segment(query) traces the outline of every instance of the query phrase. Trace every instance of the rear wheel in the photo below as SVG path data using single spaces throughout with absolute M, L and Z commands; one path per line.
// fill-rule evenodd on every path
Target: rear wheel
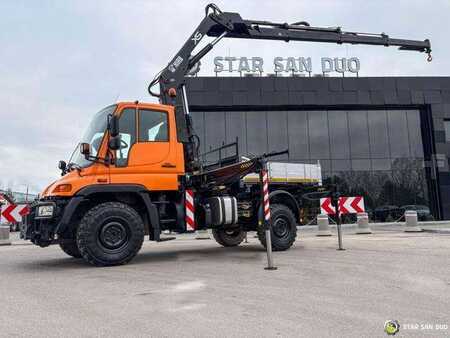
M 59 244 L 59 245 L 63 252 L 64 252 L 68 255 L 75 258 L 80 258 L 82 257 L 75 240 L 62 240 Z
M 270 207 L 272 227 L 271 235 L 272 251 L 284 251 L 290 248 L 295 241 L 297 233 L 297 226 L 293 212 L 290 208 L 282 204 L 274 204 Z M 258 226 L 257 232 L 258 238 L 263 246 L 266 247 L 266 239 L 264 226 Z
M 144 237 L 144 225 L 141 217 L 134 209 L 125 204 L 117 202 L 107 202 L 96 206 L 90 210 L 82 219 L 78 228 L 77 235 L 77 241 L 78 247 L 83 258 L 91 264 L 98 266 L 109 266 L 125 264 L 129 262 L 138 252 L 142 245 Z
M 216 241 L 216 242 L 225 247 L 229 247 L 238 246 L 245 238 L 246 232 L 244 231 L 239 227 L 240 228 L 228 229 L 213 229 L 212 232 L 213 236 Z

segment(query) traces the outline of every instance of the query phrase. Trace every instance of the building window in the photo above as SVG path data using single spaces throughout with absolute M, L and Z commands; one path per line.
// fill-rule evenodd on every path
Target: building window
M 332 181 L 338 184 L 342 193 L 348 196 L 361 195 L 365 197 L 366 208 L 372 212 L 389 208 L 395 211 L 391 215 L 394 220 L 404 206 L 429 204 L 426 173 L 424 169 L 423 143 L 420 120 L 420 111 L 415 109 L 407 110 L 396 109 L 390 110 L 332 110 L 266 111 L 241 111 L 225 112 L 225 119 L 222 112 L 194 112 L 194 119 L 199 122 L 197 130 L 203 137 L 201 144 L 210 145 L 219 145 L 233 140 L 237 135 L 244 146 L 240 154 L 249 157 L 272 150 L 290 149 L 287 161 L 305 163 L 316 163 L 319 159 L 322 166 L 324 183 L 328 183 Z M 450 118 L 446 123 L 447 138 L 450 143 Z M 214 160 L 207 157 L 208 162 Z M 227 135 L 233 135 L 230 140 Z
M 444 120 L 445 136 L 445 138 L 446 142 L 450 143 L 450 119 L 446 120 Z

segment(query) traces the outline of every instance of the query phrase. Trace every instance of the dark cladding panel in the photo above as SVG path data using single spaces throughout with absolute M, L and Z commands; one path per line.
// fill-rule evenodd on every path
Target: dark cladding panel
M 387 118 L 386 111 L 382 110 L 374 110 L 368 112 L 369 135 L 371 155 L 372 158 L 390 158 L 388 135 Z
M 348 111 L 348 117 L 350 136 L 350 142 L 351 154 L 352 158 L 370 158 L 369 137 L 368 127 L 367 112 L 365 111 Z
M 287 119 L 287 111 L 267 111 L 268 143 L 268 150 L 269 152 L 286 150 L 288 147 L 288 142 Z M 274 157 L 274 160 L 288 160 L 288 154 L 276 157 Z
M 275 78 L 274 79 L 275 91 L 288 91 L 288 84 L 289 78 L 277 77 Z
M 360 104 L 371 104 L 371 100 L 370 93 L 369 91 L 357 91 L 357 103 Z
M 344 111 L 328 111 L 329 132 L 330 136 L 330 153 L 332 159 L 350 159 L 350 154 L 349 133 L 348 126 L 347 113 Z
M 203 87 L 205 90 L 209 90 L 218 91 L 219 89 L 219 85 L 221 81 L 221 79 L 217 77 L 206 77 L 204 78 L 203 79 Z M 196 82 L 194 81 L 189 81 L 189 85 L 192 82 Z
M 423 144 L 422 139 L 420 115 L 420 111 L 416 110 L 407 111 L 407 118 L 409 137 L 410 149 L 411 157 L 420 158 L 424 156 L 423 151 Z
M 310 158 L 313 159 L 330 158 L 329 143 L 329 136 L 327 116 L 327 111 L 309 111 L 308 114 L 309 142 L 310 140 Z
M 247 154 L 246 129 L 246 123 L 245 112 L 239 111 L 235 111 L 233 112 L 226 112 L 226 143 L 230 143 L 235 142 L 236 138 L 238 138 L 239 150 L 239 154 L 243 155 Z
M 326 81 L 328 81 L 328 85 L 329 85 L 328 89 L 331 91 L 341 92 L 343 89 L 343 79 L 339 78 L 327 78 Z
M 435 104 L 442 103 L 442 98 L 441 93 L 439 90 L 435 90 L 433 91 L 425 91 L 424 94 L 424 98 L 426 103 L 431 104 Z
M 390 149 L 392 158 L 396 158 L 409 157 L 410 155 L 408 135 L 408 128 L 407 123 L 406 112 L 402 110 L 387 110 L 388 119 L 389 137 Z
M 332 160 L 332 170 L 335 172 L 340 172 L 345 171 L 347 172 L 351 170 L 351 161 L 349 160 Z
M 309 150 L 308 125 L 307 115 L 309 114 L 305 111 L 289 111 L 287 114 L 287 126 L 288 130 L 289 150 L 289 158 L 292 160 L 310 159 Z
M 232 99 L 233 105 L 240 106 L 248 105 L 248 93 L 246 92 L 233 92 L 232 95 Z
M 267 115 L 265 111 L 254 111 L 246 113 L 247 133 L 247 147 L 248 155 L 256 155 L 261 154 L 267 151 L 267 131 L 266 124 L 267 120 Z

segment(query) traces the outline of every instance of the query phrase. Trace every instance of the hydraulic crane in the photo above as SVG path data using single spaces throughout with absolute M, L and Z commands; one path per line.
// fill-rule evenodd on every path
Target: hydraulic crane
M 157 242 L 164 240 L 160 235 L 164 230 L 180 233 L 210 228 L 217 242 L 224 246 L 236 246 L 242 242 L 247 231 L 257 231 L 259 239 L 268 250 L 269 266 L 272 249 L 280 251 L 289 249 L 296 239 L 297 223 L 301 217 L 298 201 L 291 192 L 302 190 L 301 183 L 288 188 L 269 181 L 266 165 L 266 158 L 288 152 L 284 151 L 241 160 L 236 142 L 219 148 L 219 152 L 234 146 L 236 154 L 219 160 L 215 165 L 201 163 L 199 159 L 199 140 L 194 131 L 190 115 L 184 79 L 193 67 L 223 38 L 229 38 L 359 44 L 387 46 L 397 46 L 401 49 L 428 53 L 431 61 L 431 46 L 428 40 L 421 41 L 394 39 L 385 34 L 370 34 L 344 31 L 338 27 L 323 28 L 310 26 L 306 21 L 291 24 L 242 19 L 238 13 L 222 12 L 216 5 L 210 4 L 205 8 L 206 16 L 174 57 L 149 85 L 150 94 L 159 98 L 161 104 L 134 102 L 119 102 L 106 107 L 96 114 L 79 144 L 79 151 L 74 151 L 68 163 L 60 162 L 62 177 L 47 187 L 34 204 L 30 215 L 22 231 L 22 237 L 42 247 L 57 243 L 70 256 L 83 258 L 89 263 L 102 266 L 124 264 L 130 261 L 140 249 L 145 235 Z M 259 184 L 248 184 L 241 178 L 251 173 L 259 173 Z M 201 49 L 199 43 L 205 35 L 215 38 Z M 280 164 L 294 166 L 290 172 L 302 172 L 296 163 Z M 153 87 L 159 83 L 159 93 L 153 92 Z M 200 50 L 193 54 L 197 46 Z
M 386 33 L 376 34 L 344 31 L 339 27 L 313 27 L 307 21 L 302 21 L 291 24 L 256 20 L 245 20 L 237 13 L 223 12 L 214 4 L 208 4 L 205 9 L 205 17 L 182 47 L 169 63 L 151 82 L 148 89 L 151 95 L 159 98 L 161 103 L 175 106 L 178 139 L 185 144 L 185 155 L 186 171 L 193 171 L 199 169 L 200 165 L 198 158 L 198 148 L 195 144 L 197 141 L 189 114 L 189 107 L 186 94 L 185 83 L 185 77 L 189 72 L 221 39 L 226 38 L 290 41 L 300 41 L 326 43 L 390 46 L 395 46 L 402 50 L 424 52 L 428 54 L 428 61 L 431 61 L 431 45 L 429 39 L 421 41 L 391 38 Z M 216 37 L 193 56 L 192 53 L 199 43 L 205 36 Z M 155 93 L 152 89 L 158 82 L 160 88 L 159 93 Z

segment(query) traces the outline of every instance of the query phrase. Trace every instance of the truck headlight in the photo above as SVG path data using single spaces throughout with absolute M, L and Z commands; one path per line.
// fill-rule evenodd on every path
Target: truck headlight
M 54 206 L 52 205 L 43 205 L 38 207 L 37 217 L 52 217 L 54 212 Z

